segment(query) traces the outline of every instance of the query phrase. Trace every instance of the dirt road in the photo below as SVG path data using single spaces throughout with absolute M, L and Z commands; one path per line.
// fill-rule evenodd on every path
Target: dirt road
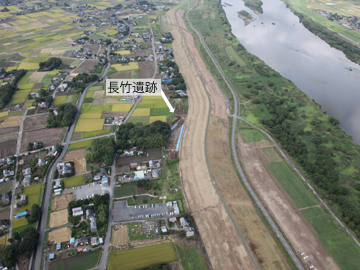
M 221 202 L 212 182 L 207 168 L 205 154 L 205 137 L 209 108 L 209 103 L 206 91 L 200 79 L 199 75 L 194 72 L 194 67 L 192 63 L 192 59 L 188 52 L 182 37 L 180 30 L 176 25 L 175 14 L 182 28 L 186 28 L 181 18 L 183 11 L 170 10 L 167 15 L 171 28 L 171 32 L 174 38 L 173 46 L 175 53 L 175 58 L 187 85 L 189 100 L 189 109 L 182 140 L 180 152 L 180 173 L 187 204 L 189 211 L 193 213 L 198 212 L 194 217 L 196 223 L 198 227 L 212 265 L 214 269 L 254 269 L 253 265 L 224 207 Z M 194 44 L 193 38 L 190 33 L 186 33 L 186 40 L 192 56 L 197 65 L 206 68 Z

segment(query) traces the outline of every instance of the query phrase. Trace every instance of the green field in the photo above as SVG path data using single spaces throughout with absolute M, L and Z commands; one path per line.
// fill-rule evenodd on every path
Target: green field
M 174 114 L 170 112 L 168 107 L 164 108 L 151 108 L 150 111 L 150 116 L 160 116 L 166 115 L 170 115 Z
M 195 247 L 187 247 L 181 246 L 176 244 L 176 249 L 179 255 L 181 260 L 181 264 L 184 270 L 206 270 L 207 268 L 205 263 L 203 260 L 199 250 Z
M 167 244 L 157 245 L 153 246 L 122 251 L 113 252 L 109 255 L 108 264 L 108 270 L 123 270 L 140 269 L 148 267 L 152 265 L 169 263 L 177 260 L 173 244 L 169 243 Z
M 99 261 L 99 259 L 101 255 L 101 249 L 97 249 L 95 250 L 90 252 L 84 253 L 79 254 L 79 255 L 59 260 L 55 260 L 51 262 L 50 266 L 50 270 L 64 270 L 62 269 L 71 270 L 83 270 L 90 269 L 96 266 Z
M 167 121 L 167 120 L 166 116 L 150 116 L 149 123 L 150 121 L 150 124 L 156 121 L 168 122 Z
M 307 219 L 310 223 L 315 229 L 319 236 L 320 242 L 324 245 L 326 249 L 329 253 L 335 260 L 341 269 L 359 269 L 360 259 L 358 255 L 360 251 L 360 249 L 352 239 L 344 232 L 340 229 L 338 223 L 334 220 L 331 217 L 323 208 L 311 208 L 307 209 L 301 210 L 302 213 Z
M 81 133 L 81 137 L 82 139 L 85 138 L 90 138 L 95 136 L 108 134 L 112 131 L 109 129 L 105 129 L 107 130 L 101 130 L 97 131 L 87 132 Z
M 69 145 L 68 150 L 74 150 L 82 148 L 85 148 L 91 145 L 92 141 L 90 138 L 89 140 L 87 140 L 83 141 L 70 144 L 70 147 Z
M 290 168 L 284 160 L 280 162 L 273 162 L 267 165 L 276 178 L 280 183 L 285 190 L 294 201 L 298 208 L 308 207 L 320 204 L 311 193 L 309 189 L 305 186 L 297 176 Z
M 137 107 L 138 108 L 168 108 L 164 100 L 144 100 L 140 101 Z
M 117 198 L 121 197 L 130 196 L 137 194 L 137 189 L 136 184 L 132 183 L 128 183 L 130 184 L 124 184 L 120 187 L 115 187 L 113 191 L 114 197 Z
M 150 109 L 148 108 L 143 108 L 139 109 L 135 109 L 133 113 L 132 112 L 132 116 L 150 116 Z
M 230 59 L 234 60 L 241 66 L 245 66 L 246 64 L 244 60 L 238 55 L 232 47 L 226 47 L 226 51 Z
M 41 189 L 41 184 L 36 184 L 38 185 L 33 185 L 28 187 L 24 187 L 23 192 L 24 194 L 29 195 L 33 195 L 39 193 L 40 193 Z
M 138 123 L 142 123 L 144 125 L 148 125 L 150 123 L 150 119 L 149 118 L 151 117 L 143 116 L 132 116 L 129 118 L 129 122 L 131 122 L 135 124 Z
M 75 176 L 74 176 L 67 178 L 64 179 L 64 187 L 67 188 L 74 186 L 78 186 L 83 184 L 84 179 L 84 175 L 77 175 Z
M 36 193 L 38 194 L 28 195 L 27 196 L 27 205 L 22 207 L 21 206 L 21 211 L 30 210 L 33 204 L 39 204 L 40 194 L 41 193 Z
M 259 131 L 255 129 L 240 129 L 240 132 L 243 139 L 245 143 L 251 142 L 255 142 L 259 141 L 266 140 L 266 139 L 263 134 Z
M 26 218 L 20 218 L 22 219 L 17 219 L 13 220 L 12 227 L 12 229 L 16 229 L 23 226 L 27 225 L 28 223 Z

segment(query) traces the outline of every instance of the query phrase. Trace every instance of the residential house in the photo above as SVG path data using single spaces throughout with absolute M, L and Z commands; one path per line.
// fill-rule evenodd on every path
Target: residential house
M 3 172 L 4 177 L 10 176 L 10 170 L 4 169 Z
M 26 194 L 22 194 L 20 200 L 21 201 L 25 201 L 25 203 L 27 199 L 27 195 Z
M 108 174 L 108 171 L 106 167 L 101 167 L 100 169 L 100 173 L 103 174 Z
M 96 232 L 97 230 L 97 226 L 96 219 L 95 217 L 91 217 L 90 220 L 90 228 L 91 232 Z
M 75 207 L 77 208 L 72 208 L 72 215 L 75 216 L 83 215 L 84 213 L 82 209 L 82 207 Z
M 94 178 L 95 181 L 97 181 L 101 179 L 101 176 L 99 175 L 95 175 Z
M 23 175 L 26 176 L 31 176 L 31 168 L 24 168 L 26 169 L 22 170 Z
M 56 180 L 55 182 L 54 189 L 61 188 L 61 181 L 60 180 Z
M 46 108 L 47 104 L 44 100 L 43 102 L 38 102 L 38 106 L 42 108 Z
M 130 168 L 133 168 L 131 169 L 136 168 L 138 167 L 138 163 L 130 163 Z
M 167 229 L 165 225 L 161 226 L 161 231 L 164 233 L 168 232 L 167 231 Z
M 46 164 L 46 162 L 44 158 L 40 158 L 42 159 L 38 159 L 38 166 L 40 167 Z
M 54 115 L 57 116 L 59 114 L 57 110 L 53 110 Z
M 6 162 L 7 160 L 7 165 L 13 164 L 14 162 L 14 160 L 10 158 L 7 158 Z
M 92 209 L 87 209 L 86 212 L 86 219 L 91 219 L 89 218 L 93 217 L 94 212 L 93 211 Z
M 180 219 L 180 223 L 183 228 L 191 226 L 189 225 L 191 224 L 187 221 L 186 217 L 181 217 Z
M 176 217 L 172 217 L 168 219 L 170 220 L 168 221 L 172 222 L 172 223 L 177 221 Z
M 25 176 L 24 180 L 23 181 L 23 185 L 26 186 L 30 186 L 31 182 L 31 180 L 30 176 Z
M 97 237 L 92 237 L 91 240 L 91 246 L 95 246 L 99 245 L 99 241 L 98 241 Z
M 108 185 L 108 177 L 103 177 L 101 183 L 102 181 L 102 185 Z
M 1 159 L 0 160 L 0 166 L 4 165 L 5 163 L 5 158 Z
M 8 228 L 8 224 L 6 220 L 2 219 L 1 221 L 0 219 L 0 229 L 3 230 Z
M 152 177 L 155 178 L 159 178 L 160 175 L 159 170 L 155 169 L 153 170 L 152 171 Z
M 8 193 L 3 193 L 1 197 L 1 199 L 2 203 L 6 203 L 10 201 L 10 198 Z

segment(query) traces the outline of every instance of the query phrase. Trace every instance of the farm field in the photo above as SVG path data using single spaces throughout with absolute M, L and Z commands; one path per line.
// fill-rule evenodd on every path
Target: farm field
M 135 124 L 137 123 L 141 123 L 144 125 L 151 124 L 152 122 L 159 121 L 167 122 L 167 116 L 169 116 L 173 114 L 169 112 L 169 109 L 163 99 L 146 99 L 140 101 L 137 107 L 129 119 L 129 122 L 131 122 Z M 146 97 L 145 95 L 143 98 Z
M 9 157 L 7 156 L 12 156 L 16 153 L 16 149 L 17 141 L 16 136 L 17 135 L 13 134 L 12 138 L 9 138 L 11 139 L 3 142 L 0 142 L 0 158 Z M 0 135 L 3 136 L 2 138 L 6 137 L 3 135 Z
M 74 94 L 72 95 L 68 95 L 56 96 L 54 102 L 54 106 L 60 105 L 65 103 L 69 103 L 77 101 L 79 99 L 79 95 L 78 94 Z
M 43 143 L 43 147 L 47 147 L 55 145 L 62 142 L 63 135 L 67 128 L 65 127 L 61 127 L 59 128 L 50 128 L 40 129 L 29 131 L 24 131 L 23 133 L 20 151 L 22 152 L 22 153 L 27 151 L 27 147 L 29 142 L 33 143 L 35 141 L 41 142 Z
M 117 198 L 121 197 L 130 196 L 137 194 L 137 188 L 135 184 L 131 183 L 127 184 L 125 184 L 120 187 L 115 187 L 113 191 L 114 197 Z
M 4 246 L 8 244 L 7 239 L 8 241 L 8 234 L 5 235 L 0 238 L 0 245 L 3 245 Z
M 28 130 L 35 129 L 45 128 L 46 126 L 48 116 L 47 112 L 46 114 L 42 114 L 34 116 L 28 117 L 24 120 L 23 127 L 24 130 Z
M 86 157 L 85 159 L 86 154 L 86 150 L 84 149 L 80 149 L 76 150 L 68 151 L 63 159 L 65 162 L 72 161 L 74 162 L 75 170 L 75 174 L 80 174 L 86 172 Z
M 196 247 L 186 247 L 176 244 L 176 248 L 181 260 L 181 264 L 183 269 L 186 270 L 206 270 L 207 268 L 205 263 L 203 260 L 201 255 L 199 251 Z
M 50 214 L 50 218 L 49 227 L 51 228 L 63 225 L 67 223 L 68 223 L 68 210 L 66 209 L 62 209 L 64 210 L 57 211 Z
M 79 142 L 73 143 L 69 145 L 68 150 L 74 150 L 82 148 L 85 148 L 91 145 L 92 141 L 90 138 L 89 140 L 87 140 Z
M 73 197 L 73 195 L 71 194 L 64 194 L 66 195 L 61 195 L 53 197 L 52 202 L 52 211 L 57 211 L 62 209 L 67 208 L 68 204 L 72 201 Z
M 36 184 L 38 185 L 33 185 L 28 187 L 24 187 L 23 192 L 23 194 L 27 195 L 28 204 L 25 206 L 21 207 L 21 211 L 24 211 L 28 209 L 30 210 L 33 204 L 39 204 L 40 197 L 42 185 L 40 184 Z
M 124 249 L 126 249 L 128 246 L 129 239 L 128 234 L 128 230 L 127 225 L 122 225 L 119 224 L 112 226 L 111 245 L 117 248 Z
M 263 134 L 259 131 L 254 129 L 240 129 L 240 132 L 243 138 L 244 142 L 255 142 L 265 140 L 265 138 Z
M 58 229 L 52 230 L 49 233 L 48 241 L 55 243 L 63 242 L 68 241 L 71 237 L 71 229 L 68 227 L 63 227 Z
M 50 265 L 50 270 L 61 270 L 65 269 L 70 270 L 86 270 L 95 267 L 101 255 L 101 253 L 100 249 L 97 249 L 91 252 L 81 253 L 78 255 L 71 257 L 59 260 L 54 260 Z
M 66 178 L 62 181 L 64 181 L 64 186 L 65 188 L 69 188 L 73 186 L 78 186 L 83 184 L 84 180 L 84 175 L 76 175 L 68 178 Z
M 172 262 L 176 260 L 176 256 L 173 244 L 169 243 L 167 244 L 157 245 L 153 246 L 123 251 L 119 251 L 109 254 L 108 265 L 108 270 L 124 270 L 139 269 L 148 267 L 152 265 Z

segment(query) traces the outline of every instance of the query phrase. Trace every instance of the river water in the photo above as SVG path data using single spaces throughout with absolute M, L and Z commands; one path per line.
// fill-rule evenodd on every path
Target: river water
M 263 14 L 257 15 L 243 4 L 242 0 L 226 0 L 225 2 L 233 6 L 223 7 L 233 33 L 247 50 L 261 59 L 268 65 L 285 77 L 289 79 L 311 98 L 321 105 L 323 110 L 327 111 L 328 115 L 332 116 L 340 120 L 341 126 L 353 139 L 356 143 L 360 144 L 360 66 L 351 62 L 342 52 L 330 47 L 327 43 L 310 32 L 300 23 L 298 18 L 286 7 L 285 3 L 279 0 L 263 0 Z M 239 18 L 237 12 L 241 10 L 246 10 L 257 20 L 244 27 L 244 21 Z

